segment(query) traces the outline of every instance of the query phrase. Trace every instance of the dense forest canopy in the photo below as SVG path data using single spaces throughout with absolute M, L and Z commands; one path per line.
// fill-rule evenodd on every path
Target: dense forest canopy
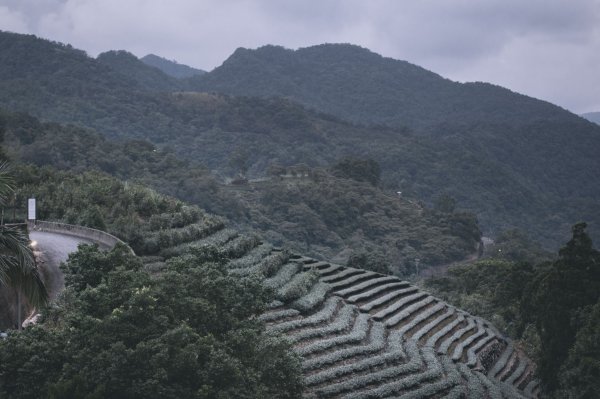
M 383 57 L 364 48 L 348 44 L 324 44 L 291 51 L 279 46 L 267 45 L 254 50 L 239 48 L 220 66 L 207 74 L 190 80 L 192 88 L 199 91 L 215 91 L 235 95 L 268 97 L 279 96 L 293 99 L 311 108 L 362 124 L 382 124 L 399 127 L 408 126 L 422 132 L 445 133 L 443 125 L 452 124 L 466 126 L 485 121 L 492 124 L 500 123 L 521 124 L 542 120 L 577 119 L 577 117 L 551 104 L 512 92 L 501 87 L 479 82 L 463 84 L 451 81 L 416 65 L 403 61 Z
M 22 162 L 79 172 L 98 170 L 128 180 L 146 184 L 162 192 L 199 205 L 211 212 L 224 216 L 241 228 L 258 230 L 271 242 L 320 258 L 333 259 L 343 263 L 351 259 L 363 259 L 361 265 L 368 268 L 379 258 L 379 271 L 406 275 L 415 274 L 415 258 L 421 259 L 424 267 L 461 260 L 477 252 L 480 236 L 476 218 L 471 214 L 453 209 L 438 210 L 385 191 L 379 187 L 379 167 L 376 161 L 345 157 L 329 169 L 297 165 L 289 168 L 271 166 L 269 179 L 238 186 L 220 184 L 206 169 L 180 159 L 170 152 L 158 149 L 149 142 L 138 139 L 115 143 L 90 130 L 40 121 L 27 115 L 4 113 L 5 138 L 4 143 L 14 158 Z M 45 216 L 73 223 L 88 225 L 85 218 L 73 218 L 74 213 L 68 215 L 59 213 Z M 32 188 L 42 203 L 49 194 Z M 56 184 L 64 186 L 64 182 L 56 180 Z M 19 198 L 21 204 L 26 198 Z

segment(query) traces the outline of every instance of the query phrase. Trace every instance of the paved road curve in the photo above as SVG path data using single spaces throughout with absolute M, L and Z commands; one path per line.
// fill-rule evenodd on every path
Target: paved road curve
M 29 231 L 30 240 L 35 243 L 34 248 L 39 261 L 39 265 L 45 278 L 46 285 L 51 299 L 54 299 L 64 286 L 64 279 L 62 273 L 59 268 L 60 263 L 65 262 L 70 253 L 77 251 L 77 246 L 81 243 L 91 244 L 93 241 L 74 236 L 51 232 Z

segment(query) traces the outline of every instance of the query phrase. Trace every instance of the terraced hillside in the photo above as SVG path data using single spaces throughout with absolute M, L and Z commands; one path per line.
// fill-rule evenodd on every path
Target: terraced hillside
M 366 398 L 400 397 L 405 398 L 504 398 L 537 397 L 538 390 L 533 363 L 505 337 L 486 321 L 462 311 L 395 277 L 333 264 L 289 253 L 263 242 L 256 236 L 241 234 L 212 218 L 190 218 L 188 224 L 174 223 L 178 215 L 169 213 L 154 218 L 154 231 L 142 246 L 146 267 L 160 272 L 168 258 L 193 250 L 200 250 L 212 256 L 227 257 L 230 274 L 255 275 L 264 279 L 264 284 L 274 290 L 276 299 L 262 316 L 269 330 L 285 335 L 293 344 L 294 349 L 302 358 L 307 397 Z

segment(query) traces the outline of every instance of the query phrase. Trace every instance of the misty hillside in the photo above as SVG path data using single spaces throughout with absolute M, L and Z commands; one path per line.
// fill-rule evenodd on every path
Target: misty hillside
M 294 51 L 276 46 L 266 46 L 253 50 L 239 48 L 219 67 L 200 77 L 192 79 L 192 88 L 203 91 L 216 91 L 234 95 L 257 96 L 282 96 L 292 99 L 312 108 L 358 123 L 403 126 L 444 133 L 444 125 L 448 123 L 464 126 L 480 122 L 522 124 L 544 120 L 571 119 L 575 116 L 553 105 L 486 83 L 456 83 L 408 62 L 386 58 L 358 46 L 343 44 L 324 44 Z
M 206 73 L 205 71 L 198 69 L 163 58 L 153 54 L 149 54 L 139 59 L 144 63 L 148 65 L 159 69 L 168 75 L 177 78 L 186 78 Z
M 139 86 L 149 90 L 158 91 L 168 91 L 180 89 L 183 87 L 176 78 L 169 76 L 160 69 L 143 62 L 132 54 L 128 52 L 120 50 L 121 51 L 110 51 L 99 54 L 97 60 L 101 63 L 109 67 L 113 70 L 136 82 Z
M 86 125 L 111 138 L 143 139 L 170 150 L 195 165 L 203 165 L 223 177 L 235 175 L 229 161 L 237 150 L 248 152 L 246 168 L 250 177 L 263 177 L 271 164 L 289 166 L 300 163 L 325 167 L 348 155 L 374 158 L 381 166 L 382 186 L 431 203 L 444 193 L 456 198 L 460 207 L 477 213 L 483 233 L 491 235 L 508 228 L 519 227 L 551 248 L 566 240 L 570 226 L 578 220 L 590 221 L 590 233 L 596 238 L 600 219 L 600 157 L 600 127 L 550 104 L 486 84 L 456 84 L 414 65 L 384 58 L 355 46 L 325 45 L 294 52 L 271 46 L 254 51 L 239 50 L 217 70 L 189 80 L 187 84 L 203 85 L 206 90 L 220 91 L 217 83 L 237 88 L 254 87 L 289 99 L 242 97 L 204 93 L 176 92 L 174 87 L 162 93 L 149 86 L 149 67 L 123 51 L 109 53 L 96 60 L 71 47 L 23 35 L 1 33 L 0 38 L 0 105 L 11 111 L 23 111 L 46 120 Z M 360 126 L 326 114 L 346 101 L 349 113 L 369 124 L 354 107 L 362 105 L 369 115 L 387 114 L 392 122 L 407 112 L 406 124 L 414 127 Z M 293 94 L 311 82 L 320 88 L 314 88 L 324 106 L 315 113 L 288 99 L 303 101 Z M 150 67 L 166 83 L 171 78 Z M 399 85 L 396 91 L 386 89 L 384 83 Z M 303 62 L 296 62 L 297 55 L 308 54 Z M 303 96 L 312 94 L 312 88 L 305 87 Z M 401 101 L 405 104 L 399 113 L 397 106 Z M 246 63 L 235 61 L 243 55 Z
M 587 113 L 580 115 L 583 117 L 595 123 L 600 124 L 600 112 L 589 112 L 591 113 Z

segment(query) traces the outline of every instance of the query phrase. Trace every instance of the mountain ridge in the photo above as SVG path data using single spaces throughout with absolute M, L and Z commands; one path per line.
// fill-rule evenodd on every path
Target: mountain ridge
M 172 91 L 184 88 L 177 79 L 166 74 L 160 69 L 143 62 L 134 55 L 124 50 L 111 50 L 98 55 L 96 60 L 117 72 L 136 82 L 139 86 L 147 90 L 156 91 Z
M 451 122 L 471 121 L 467 114 L 480 114 L 489 122 L 504 119 L 507 113 L 523 122 L 531 122 L 541 118 L 554 119 L 554 114 L 568 112 L 552 104 L 526 96 L 492 84 L 479 82 L 457 83 L 409 62 L 385 57 L 358 46 L 346 44 L 324 44 L 294 50 L 268 45 L 253 50 L 239 48 L 220 66 L 204 75 L 190 79 L 190 86 L 199 91 L 215 91 L 233 95 L 258 96 L 285 96 L 311 108 L 337 116 L 356 123 L 371 124 L 384 124 L 398 127 L 405 126 L 429 132 L 440 133 L 439 125 Z M 538 117 L 530 118 L 524 110 L 534 106 Z
M 188 66 L 184 64 L 180 64 L 173 60 L 172 61 L 154 54 L 148 54 L 145 56 L 140 58 L 140 60 L 147 65 L 160 69 L 161 71 L 170 76 L 176 78 L 188 78 L 196 75 L 200 75 L 206 73 L 206 71 Z

